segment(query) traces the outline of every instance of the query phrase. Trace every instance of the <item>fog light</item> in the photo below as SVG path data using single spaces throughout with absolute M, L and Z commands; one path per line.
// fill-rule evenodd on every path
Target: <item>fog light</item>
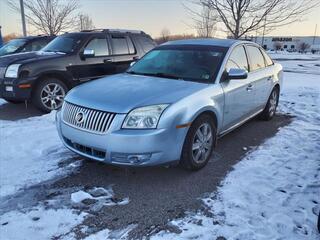
M 13 86 L 6 86 L 5 89 L 6 91 L 11 92 L 13 91 Z
M 111 160 L 115 162 L 124 163 L 137 164 L 150 160 L 152 155 L 151 153 L 140 154 L 138 154 L 120 153 L 111 152 Z
M 127 158 L 130 163 L 138 163 L 146 161 L 150 159 L 151 158 L 151 154 L 140 154 L 136 155 L 128 155 L 128 157 Z

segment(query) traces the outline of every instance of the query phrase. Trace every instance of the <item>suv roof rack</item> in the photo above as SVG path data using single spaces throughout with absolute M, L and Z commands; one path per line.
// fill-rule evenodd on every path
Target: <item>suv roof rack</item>
M 89 30 L 83 30 L 80 32 L 93 32 L 97 31 L 104 32 L 113 32 L 128 33 L 144 34 L 145 34 L 145 32 L 140 30 L 136 30 L 120 29 L 93 29 Z

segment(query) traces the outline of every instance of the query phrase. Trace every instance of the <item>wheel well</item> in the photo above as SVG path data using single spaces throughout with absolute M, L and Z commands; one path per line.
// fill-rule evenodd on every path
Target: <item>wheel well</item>
M 207 110 L 203 112 L 198 115 L 197 118 L 203 115 L 208 115 L 211 119 L 212 117 L 212 119 L 214 123 L 216 128 L 218 127 L 218 124 L 216 114 L 212 111 Z
M 36 80 L 36 81 L 34 85 L 37 86 L 39 83 L 41 81 L 48 78 L 55 78 L 61 81 L 67 86 L 69 90 L 73 87 L 71 83 L 66 77 L 61 74 L 57 73 L 47 73 L 42 75 Z M 34 86 L 32 92 L 36 89 Z

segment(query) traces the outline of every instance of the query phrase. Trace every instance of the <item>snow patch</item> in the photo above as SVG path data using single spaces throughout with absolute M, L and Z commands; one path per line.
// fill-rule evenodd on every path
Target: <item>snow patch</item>
M 37 207 L 27 212 L 13 211 L 6 213 L 0 217 L 0 230 L 2 238 L 0 239 L 8 239 L 22 240 L 29 239 L 38 240 L 51 239 L 67 233 L 71 230 L 70 229 L 81 223 L 86 215 L 86 213 L 77 213 L 70 209 L 60 209 L 56 210 L 52 209 L 46 209 L 42 207 Z
M 81 190 L 81 191 L 76 192 L 71 194 L 71 201 L 75 203 L 81 203 L 83 200 L 88 199 L 94 199 L 90 194 Z
M 2 197 L 13 194 L 21 189 L 50 179 L 54 177 L 67 174 L 79 165 L 68 165 L 64 167 L 59 167 L 59 163 L 66 161 L 72 161 L 74 154 L 63 146 L 57 134 L 55 123 L 55 112 L 38 117 L 32 117 L 27 119 L 15 121 L 6 121 L 0 120 L 0 151 L 1 155 L 0 162 L 0 197 Z
M 0 98 L 0 106 L 7 103 L 4 99 Z
M 102 230 L 87 237 L 83 240 L 94 240 L 111 239 L 115 239 L 120 240 L 127 239 L 128 235 L 137 225 L 138 224 L 132 224 L 127 227 L 123 229 L 114 231 L 111 231 L 107 229 Z

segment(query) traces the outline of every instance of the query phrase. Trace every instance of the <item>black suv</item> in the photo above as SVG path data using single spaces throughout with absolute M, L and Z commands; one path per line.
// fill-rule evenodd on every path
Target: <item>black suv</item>
M 0 97 L 10 102 L 19 102 L 27 100 L 32 100 L 33 104 L 41 110 L 47 112 L 61 107 L 66 92 L 74 86 L 81 83 L 107 75 L 123 72 L 127 69 L 131 62 L 135 61 L 140 58 L 151 49 L 155 47 L 156 44 L 149 35 L 141 31 L 119 30 L 103 29 L 101 30 L 94 30 L 72 33 L 66 33 L 57 37 L 40 51 L 31 53 L 17 54 L 0 58 Z
M 2 56 L 23 52 L 28 52 L 37 51 L 41 49 L 45 46 L 52 40 L 56 37 L 54 36 L 49 36 L 39 35 L 37 36 L 31 36 L 19 38 L 14 39 L 9 41 L 0 48 L 0 57 Z

